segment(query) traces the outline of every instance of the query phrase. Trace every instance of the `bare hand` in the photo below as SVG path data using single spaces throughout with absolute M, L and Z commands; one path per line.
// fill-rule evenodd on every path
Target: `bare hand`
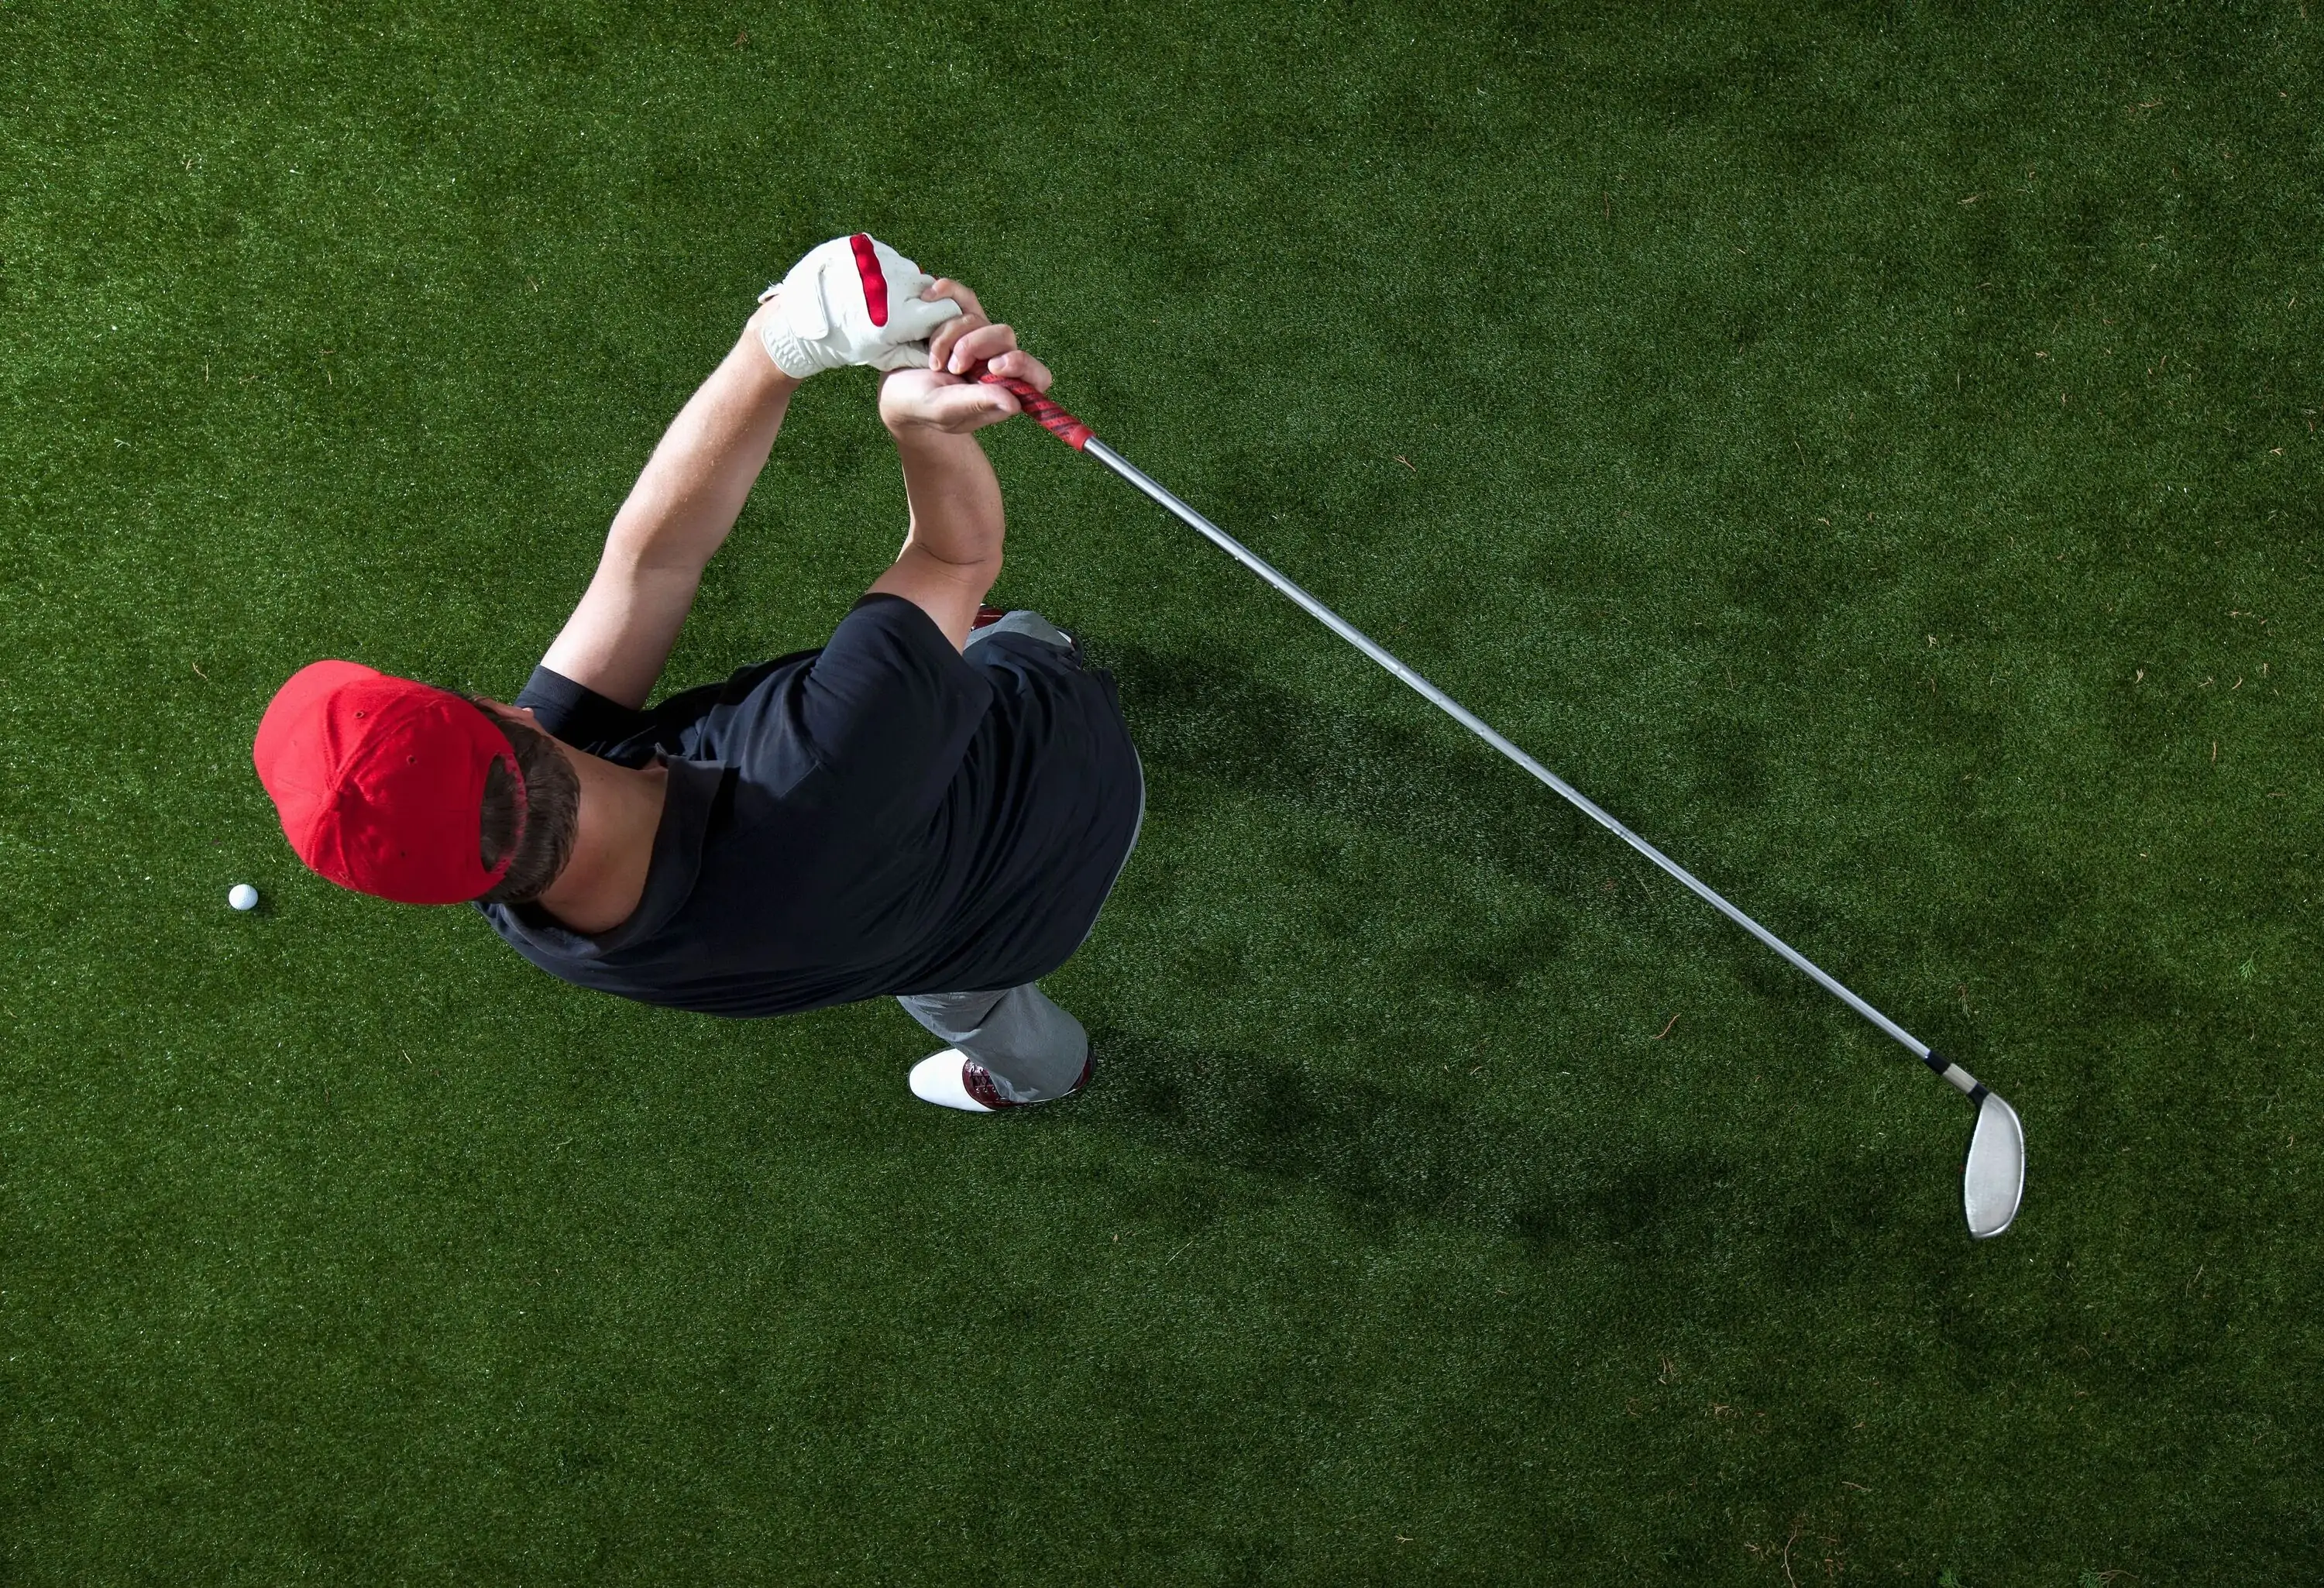
M 920 427 L 961 435 L 1002 421 L 1022 411 L 1018 399 L 1003 387 L 970 378 L 966 373 L 982 364 L 983 372 L 1020 380 L 1046 392 L 1053 379 L 1044 364 L 1018 347 L 1012 328 L 987 320 L 974 295 L 955 282 L 941 278 L 923 291 L 924 298 L 950 297 L 963 305 L 964 314 L 945 323 L 931 338 L 928 369 L 895 371 L 883 379 L 881 391 L 881 416 L 892 432 Z

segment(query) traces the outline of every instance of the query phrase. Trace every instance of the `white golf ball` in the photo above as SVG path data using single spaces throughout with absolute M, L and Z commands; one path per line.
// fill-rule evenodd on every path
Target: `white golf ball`
M 259 901 L 259 894 L 254 887 L 246 883 L 238 883 L 232 887 L 228 894 L 228 901 L 232 908 L 238 911 L 247 911 L 255 908 Z

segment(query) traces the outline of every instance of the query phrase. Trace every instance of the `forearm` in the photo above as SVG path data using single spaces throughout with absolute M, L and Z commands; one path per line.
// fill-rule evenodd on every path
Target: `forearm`
M 752 330 L 748 330 L 673 420 L 614 519 L 607 539 L 606 560 L 639 568 L 698 576 L 731 530 L 772 447 L 797 382 L 774 366 Z
M 644 704 L 694 600 L 703 570 L 728 533 L 768 457 L 796 382 L 775 367 L 750 330 L 696 392 L 669 427 L 614 520 L 591 585 L 543 660 L 547 667 L 624 705 Z
M 1046 391 L 1050 380 L 1045 365 L 1018 348 L 1010 328 L 985 321 L 973 296 L 955 282 L 939 282 L 966 310 L 931 338 L 928 367 L 896 370 L 884 377 L 880 411 L 897 445 L 910 510 L 910 528 L 898 560 L 872 586 L 873 593 L 896 596 L 920 607 L 955 647 L 964 649 L 982 603 L 1000 573 L 1005 525 L 999 483 L 973 431 L 1019 413 L 1019 402 L 1007 387 L 969 378 L 976 368 Z
M 905 426 L 893 432 L 905 480 L 911 521 L 906 545 L 941 562 L 966 568 L 997 569 L 1001 559 L 1005 523 L 1000 485 L 982 448 L 973 435 L 949 433 L 929 428 Z

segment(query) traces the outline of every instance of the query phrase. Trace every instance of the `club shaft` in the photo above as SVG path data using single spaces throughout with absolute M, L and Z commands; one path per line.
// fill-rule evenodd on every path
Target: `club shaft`
M 1924 1062 L 1932 1062 L 1929 1048 L 1537 761 L 1102 442 L 1092 438 L 1081 448 L 1254 572 L 1292 601 L 1505 756 L 1662 869 Z M 1940 1073 L 1965 1092 L 1976 1083 L 1959 1066 L 1946 1063 Z

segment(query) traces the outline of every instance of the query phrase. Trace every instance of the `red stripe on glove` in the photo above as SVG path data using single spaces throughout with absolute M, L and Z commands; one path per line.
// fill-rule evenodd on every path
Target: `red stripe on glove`
M 866 303 L 872 325 L 882 328 L 888 323 L 889 312 L 888 287 L 881 271 L 872 240 L 868 234 L 853 234 L 849 240 L 861 279 Z

